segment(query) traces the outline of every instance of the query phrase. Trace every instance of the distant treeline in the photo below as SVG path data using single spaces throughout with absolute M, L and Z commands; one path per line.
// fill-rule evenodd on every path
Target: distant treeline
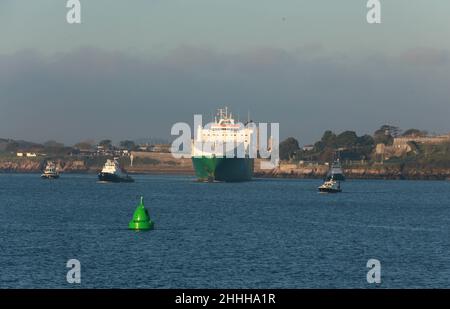
M 424 136 L 428 134 L 426 131 L 415 129 L 409 129 L 403 132 L 397 127 L 389 125 L 383 125 L 371 135 L 365 135 L 359 136 L 353 131 L 347 131 L 337 134 L 329 130 L 325 131 L 321 139 L 310 146 L 306 147 L 300 147 L 298 140 L 292 137 L 290 137 L 280 143 L 280 159 L 284 160 L 297 161 L 329 162 L 334 160 L 338 155 L 342 161 L 360 161 L 368 163 L 373 163 L 381 160 L 375 154 L 375 149 L 377 144 L 392 145 L 395 137 L 404 136 Z M 410 146 L 413 150 L 403 156 L 391 158 L 383 163 L 415 165 L 416 166 L 450 166 L 450 144 L 446 143 L 433 145 L 429 144 L 422 144 L 411 142 Z
M 0 138 L 0 153 L 8 153 L 10 154 L 18 152 L 27 152 L 42 153 L 57 156 L 63 156 L 78 151 L 76 150 L 91 151 L 95 151 L 99 146 L 106 150 L 119 149 L 132 151 L 133 150 L 138 150 L 141 144 L 132 140 L 125 140 L 121 141 L 116 145 L 109 139 L 100 140 L 97 144 L 95 141 L 91 140 L 82 141 L 72 146 L 67 146 L 59 142 L 51 140 L 41 144 L 27 141 Z M 164 139 L 154 139 L 150 138 L 145 141 L 151 141 L 164 142 Z

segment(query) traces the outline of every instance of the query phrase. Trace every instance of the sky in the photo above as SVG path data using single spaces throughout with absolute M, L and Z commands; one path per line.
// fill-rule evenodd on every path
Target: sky
M 279 122 L 281 139 L 292 135 L 303 144 L 315 142 L 327 128 L 337 132 L 354 129 L 359 135 L 371 133 L 386 122 L 407 129 L 412 127 L 439 133 L 450 133 L 450 0 L 396 0 L 382 1 L 382 24 L 370 25 L 366 22 L 366 0 L 135 0 L 81 0 L 81 24 L 67 24 L 66 19 L 66 0 L 0 0 L 0 137 L 40 141 L 55 140 L 70 144 L 84 140 L 109 138 L 115 141 L 148 137 L 170 138 L 170 127 L 176 122 L 193 122 L 193 114 L 202 114 L 207 122 L 218 107 L 228 106 L 241 119 L 246 119 L 248 112 L 255 122 Z

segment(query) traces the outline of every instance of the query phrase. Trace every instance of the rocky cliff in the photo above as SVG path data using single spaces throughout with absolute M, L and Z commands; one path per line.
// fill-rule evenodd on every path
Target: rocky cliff
M 425 168 L 407 167 L 399 165 L 398 166 L 368 165 L 369 166 L 348 167 L 343 169 L 346 178 L 351 179 L 404 179 L 427 180 L 443 180 L 450 179 L 450 168 Z M 298 166 L 294 164 L 281 164 L 278 168 L 271 170 L 255 170 L 255 176 L 264 177 L 303 178 L 324 178 L 328 170 L 328 166 L 324 165 L 304 166 Z
M 45 165 L 45 159 L 26 158 L 20 159 L 4 159 L 0 160 L 0 172 L 6 172 L 29 173 L 36 173 L 40 172 L 44 169 Z M 59 171 L 64 172 L 70 172 L 74 173 L 79 172 L 88 172 L 92 169 L 95 169 L 95 167 L 88 167 L 83 160 L 61 160 L 55 160 L 56 165 Z

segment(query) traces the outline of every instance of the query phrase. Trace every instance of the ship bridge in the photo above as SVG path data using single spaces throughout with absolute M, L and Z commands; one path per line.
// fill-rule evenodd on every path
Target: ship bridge
M 228 113 L 228 109 L 227 107 L 219 109 L 213 123 L 203 128 L 199 125 L 197 132 L 196 141 L 202 145 L 207 144 L 211 145 L 211 149 L 206 150 L 199 149 L 204 147 L 193 147 L 193 154 L 199 154 L 209 155 L 223 153 L 224 143 L 232 143 L 236 145 L 242 145 L 245 153 L 249 153 L 249 146 L 252 135 L 255 133 L 253 128 L 247 128 L 241 123 L 236 123 L 231 113 Z

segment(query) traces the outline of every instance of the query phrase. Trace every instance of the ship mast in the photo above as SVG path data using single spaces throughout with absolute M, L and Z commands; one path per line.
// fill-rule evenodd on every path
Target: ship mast
M 228 120 L 228 109 L 226 106 L 225 109 L 221 108 L 218 109 L 218 112 L 219 120 L 222 119 L 226 120 L 227 118 Z

